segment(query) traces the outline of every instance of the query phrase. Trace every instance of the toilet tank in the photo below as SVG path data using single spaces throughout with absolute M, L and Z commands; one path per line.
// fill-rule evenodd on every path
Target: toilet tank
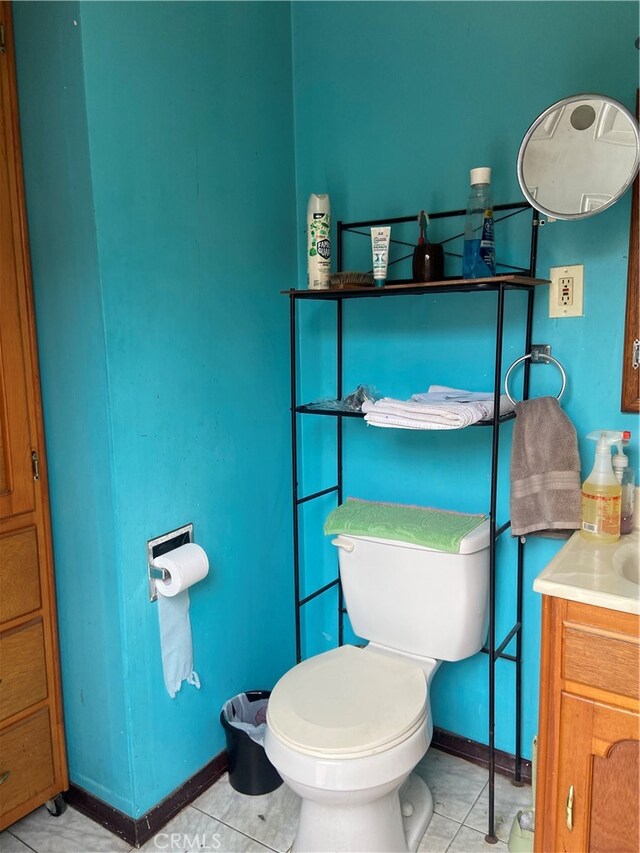
M 346 606 L 353 629 L 359 637 L 395 650 L 440 660 L 455 661 L 469 657 L 481 649 L 486 639 L 488 619 L 489 577 L 489 521 L 485 520 L 461 541 L 460 553 L 452 554 L 409 543 L 369 537 L 341 534 L 332 540 L 338 547 L 341 580 Z

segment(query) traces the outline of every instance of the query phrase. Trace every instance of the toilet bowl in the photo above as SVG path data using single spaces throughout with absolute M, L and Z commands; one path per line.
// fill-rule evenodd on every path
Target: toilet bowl
M 364 648 L 347 645 L 307 659 L 285 674 L 273 689 L 267 711 L 266 754 L 286 783 L 302 798 L 299 825 L 293 847 L 293 853 L 375 851 L 416 851 L 433 813 L 433 799 L 424 781 L 412 771 L 428 750 L 432 735 L 429 687 L 441 660 L 459 661 L 480 651 L 486 635 L 489 576 L 489 524 L 485 520 L 461 540 L 457 554 L 410 543 L 371 537 L 339 534 L 333 542 L 339 549 L 340 577 L 353 632 L 369 642 Z
M 426 752 L 433 734 L 427 686 L 439 663 L 425 658 L 419 663 L 404 660 L 381 648 L 345 646 L 306 660 L 288 672 L 272 692 L 267 713 L 266 754 L 288 785 L 302 797 L 300 820 L 293 851 L 415 851 L 433 813 L 433 800 L 424 781 L 410 774 Z

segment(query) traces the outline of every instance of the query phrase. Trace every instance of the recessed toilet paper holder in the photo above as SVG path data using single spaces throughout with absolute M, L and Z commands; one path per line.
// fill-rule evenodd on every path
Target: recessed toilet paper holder
M 156 580 L 169 580 L 170 574 L 165 568 L 159 568 L 154 565 L 155 559 L 183 545 L 193 542 L 194 525 L 191 523 L 163 535 L 147 541 L 147 568 L 150 602 L 156 601 L 157 597 Z
M 168 570 L 151 565 L 149 568 L 149 577 L 154 580 L 168 580 L 170 576 Z

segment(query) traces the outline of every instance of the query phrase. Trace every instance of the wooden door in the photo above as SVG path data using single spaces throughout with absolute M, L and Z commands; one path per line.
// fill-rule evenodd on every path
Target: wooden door
M 639 795 L 640 719 L 636 713 L 563 692 L 561 698 L 559 763 L 555 823 L 556 829 L 555 850 L 570 853 L 636 853 L 640 848 L 638 805 Z
M 0 830 L 68 787 L 63 731 L 50 524 L 43 430 L 23 188 L 10 4 L 0 0 L 0 149 Z

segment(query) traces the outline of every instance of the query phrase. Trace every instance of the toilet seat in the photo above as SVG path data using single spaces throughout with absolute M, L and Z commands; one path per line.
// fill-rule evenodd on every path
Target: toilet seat
M 311 658 L 299 664 L 282 677 L 272 692 L 267 709 L 267 723 L 274 736 L 298 752 L 319 757 L 343 759 L 361 757 L 385 750 L 406 739 L 424 723 L 428 710 L 426 677 L 420 667 L 402 660 L 351 646 L 344 646 Z

